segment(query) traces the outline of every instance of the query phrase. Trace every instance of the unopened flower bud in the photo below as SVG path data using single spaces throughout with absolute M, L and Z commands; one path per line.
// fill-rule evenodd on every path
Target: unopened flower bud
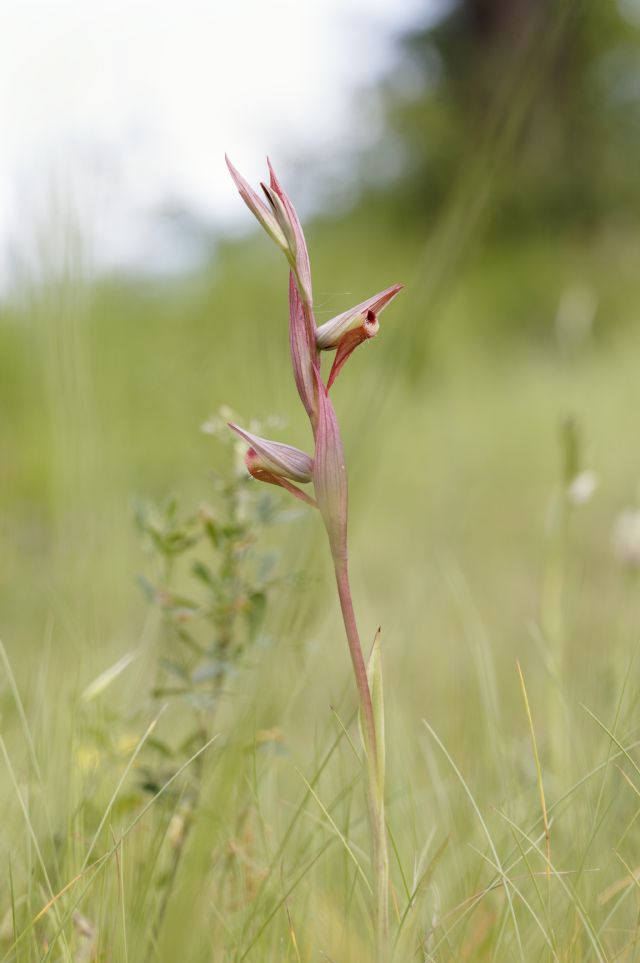
M 239 173 L 226 156 L 226 162 L 235 184 L 243 200 L 268 234 L 284 252 L 294 272 L 303 302 L 309 307 L 312 303 L 311 275 L 308 252 L 300 221 L 293 205 L 281 186 L 269 161 L 270 185 L 261 184 L 268 203 L 264 202 Z
M 288 242 L 272 209 L 266 205 L 232 164 L 225 154 L 225 159 L 232 178 L 243 200 L 267 233 L 286 253 L 288 249 Z
M 268 158 L 267 160 L 270 173 L 270 183 L 269 190 L 277 200 L 275 204 L 278 214 L 279 222 L 284 234 L 288 241 L 290 253 L 289 260 L 298 284 L 302 300 L 308 308 L 312 305 L 312 295 L 311 272 L 308 252 L 303 230 L 295 208 L 290 199 L 283 189 Z
M 284 206 L 277 193 L 262 181 L 260 185 L 265 195 L 273 213 L 285 239 L 287 249 L 291 256 L 290 261 L 295 264 L 297 249 L 297 240 L 290 219 Z

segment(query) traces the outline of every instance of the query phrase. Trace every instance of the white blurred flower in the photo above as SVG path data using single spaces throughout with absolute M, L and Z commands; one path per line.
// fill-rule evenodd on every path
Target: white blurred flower
M 584 504 L 589 501 L 596 490 L 598 486 L 599 482 L 598 476 L 592 470 L 585 470 L 578 473 L 572 480 L 567 489 L 567 496 L 572 505 L 577 506 Z
M 619 560 L 624 564 L 633 568 L 640 568 L 640 509 L 625 509 L 618 515 L 614 529 L 614 549 Z

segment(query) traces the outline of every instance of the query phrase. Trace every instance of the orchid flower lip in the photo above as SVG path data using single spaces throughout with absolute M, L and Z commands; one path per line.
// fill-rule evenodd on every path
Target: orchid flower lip
M 378 334 L 380 326 L 377 315 L 377 314 L 370 310 L 369 309 L 363 322 L 362 329 L 365 338 L 371 338 Z

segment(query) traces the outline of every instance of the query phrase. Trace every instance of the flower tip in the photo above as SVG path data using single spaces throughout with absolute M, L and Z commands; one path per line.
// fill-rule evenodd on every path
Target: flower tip
M 249 436 L 247 432 L 239 426 L 232 422 L 227 422 L 227 426 L 235 433 L 244 441 L 248 444 L 251 444 L 251 440 L 252 436 Z
M 238 171 L 230 159 L 229 155 L 225 151 L 224 157 L 226 165 L 234 181 L 237 186 L 239 179 L 240 181 L 240 176 Z
M 286 252 L 290 250 L 290 243 L 279 223 L 278 212 L 275 207 L 271 196 L 267 193 L 268 205 L 263 201 L 234 166 L 225 153 L 226 163 L 233 181 L 242 199 L 270 237 Z
M 376 314 L 380 312 L 390 304 L 404 287 L 403 284 L 397 283 L 385 289 L 373 298 L 370 301 L 369 306 Z
M 281 190 L 279 182 L 269 156 L 267 154 L 267 163 L 270 175 L 270 179 L 271 187 L 275 190 L 279 192 Z
M 376 306 L 378 311 L 387 306 L 405 286 L 401 283 L 397 283 L 386 289 L 379 297 L 379 302 Z
M 264 182 L 260 180 L 259 185 L 269 204 L 275 214 L 276 208 L 275 203 L 273 197 L 273 192 L 271 188 Z

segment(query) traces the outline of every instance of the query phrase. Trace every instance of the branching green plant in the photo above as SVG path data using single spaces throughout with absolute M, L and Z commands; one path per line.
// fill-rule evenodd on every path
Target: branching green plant
M 251 483 L 238 452 L 239 444 L 225 427 L 233 413 L 225 408 L 202 427 L 218 438 L 226 448 L 227 462 L 233 465 L 232 471 L 212 475 L 213 501 L 194 512 L 182 514 L 174 497 L 161 506 L 141 501 L 136 507 L 136 520 L 153 560 L 154 578 L 139 578 L 148 600 L 161 612 L 160 652 L 152 698 L 160 707 L 177 700 L 190 710 L 191 722 L 181 731 L 176 745 L 155 737 L 150 739 L 140 771 L 144 790 L 156 794 L 192 756 L 210 741 L 219 707 L 257 644 L 268 643 L 262 628 L 269 594 L 283 578 L 277 574 L 275 554 L 256 551 L 256 539 L 268 527 L 293 516 L 279 511 L 275 499 Z M 176 785 L 167 802 L 173 805 L 172 853 L 151 938 L 158 935 L 174 885 L 201 794 L 204 756 L 199 754 L 195 764 L 186 770 L 184 785 Z
M 365 661 L 353 607 L 348 568 L 347 531 L 348 482 L 341 436 L 329 390 L 353 351 L 379 332 L 378 315 L 400 291 L 401 285 L 393 285 L 318 327 L 314 317 L 310 260 L 298 215 L 269 163 L 270 183 L 261 185 L 267 202 L 263 201 L 227 159 L 227 164 L 240 195 L 270 237 L 281 248 L 289 264 L 289 336 L 292 367 L 298 393 L 309 418 L 314 440 L 313 458 L 299 449 L 260 437 L 231 422 L 230 427 L 247 442 L 246 465 L 253 478 L 280 486 L 321 512 L 329 541 L 340 603 L 358 694 L 360 726 L 366 766 L 374 887 L 377 959 L 387 960 L 389 940 L 388 902 L 389 898 L 389 868 L 386 833 L 384 788 L 385 780 L 384 717 L 379 632 L 374 642 L 368 668 Z M 326 385 L 321 376 L 321 355 L 322 351 L 336 351 Z M 310 496 L 298 485 L 312 482 L 315 497 Z
M 224 694 L 224 683 L 247 655 L 260 636 L 268 593 L 280 579 L 275 574 L 275 555 L 254 551 L 260 531 L 286 518 L 269 495 L 255 491 L 244 470 L 236 464 L 231 474 L 215 474 L 212 478 L 214 502 L 182 515 L 175 497 L 158 507 L 142 501 L 136 507 L 136 521 L 154 558 L 155 578 L 140 577 L 140 582 L 148 598 L 162 613 L 164 644 L 154 696 L 161 698 L 177 696 L 186 700 L 191 707 L 206 714 L 214 711 Z M 221 438 L 220 425 L 224 423 L 218 415 L 204 426 L 206 431 Z M 226 441 L 229 456 L 234 457 L 236 444 Z M 222 418 L 232 414 L 224 408 Z

